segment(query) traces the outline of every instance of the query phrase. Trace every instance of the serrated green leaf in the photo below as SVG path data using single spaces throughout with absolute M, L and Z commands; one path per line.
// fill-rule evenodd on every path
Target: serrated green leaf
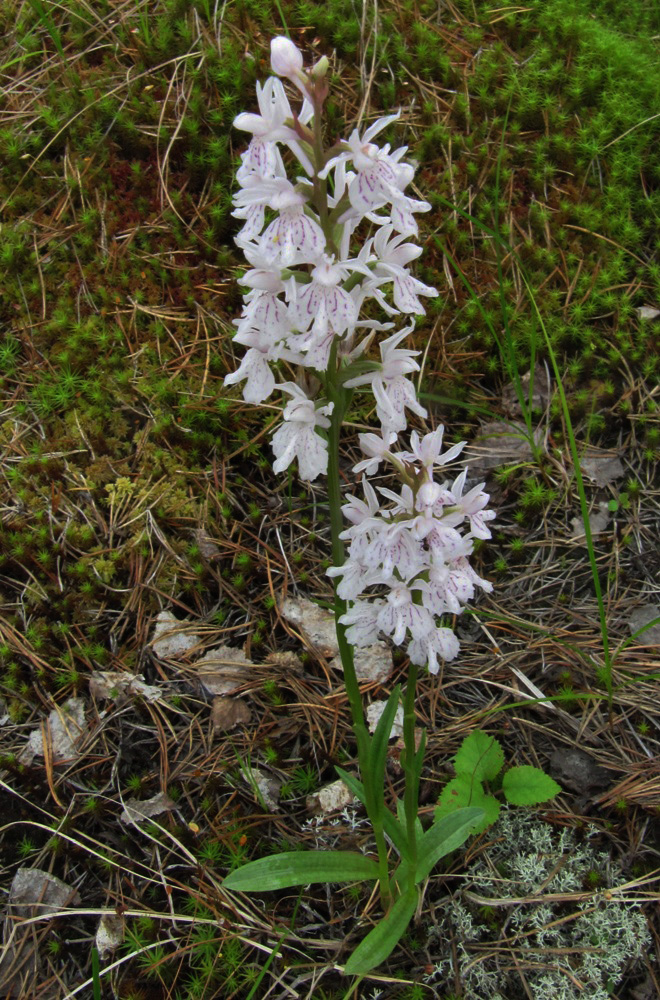
M 417 889 L 410 888 L 400 896 L 383 919 L 373 928 L 351 955 L 343 970 L 346 975 L 364 975 L 376 968 L 389 956 L 405 932 L 416 909 L 419 896 Z
M 508 802 L 514 805 L 535 805 L 549 800 L 561 792 L 561 787 L 548 775 L 540 769 L 529 765 L 524 765 L 517 767 L 512 767 L 503 775 L 502 789 Z
M 314 883 L 338 883 L 378 879 L 378 866 L 375 862 L 356 852 L 328 851 L 306 851 L 302 852 L 287 852 L 253 861 L 230 873 L 224 880 L 223 887 L 236 891 L 249 892 L 264 891 Z
M 475 827 L 481 824 L 483 813 L 482 808 L 466 808 L 460 809 L 445 817 L 437 819 L 423 837 L 419 846 L 418 860 L 415 875 L 415 881 L 420 882 L 428 876 L 437 862 L 443 857 L 460 847 L 473 832 Z
M 504 757 L 502 749 L 498 741 L 493 737 L 483 731 L 475 730 L 464 740 L 454 759 L 454 765 L 457 773 L 475 777 L 478 781 L 493 780 L 500 772 L 504 764 Z
M 452 815 L 458 809 L 469 807 L 476 807 L 483 811 L 483 818 L 473 826 L 471 833 L 480 833 L 497 820 L 500 808 L 498 801 L 491 795 L 485 793 L 480 782 L 474 780 L 464 775 L 457 775 L 442 791 L 435 814 L 436 820 Z

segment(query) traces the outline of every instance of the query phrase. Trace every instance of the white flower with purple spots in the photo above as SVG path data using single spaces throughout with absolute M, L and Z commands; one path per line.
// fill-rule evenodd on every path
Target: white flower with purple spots
M 383 341 L 380 346 L 381 362 L 376 371 L 369 372 L 346 381 L 346 387 L 362 387 L 369 384 L 373 392 L 377 405 L 377 414 L 385 433 L 404 431 L 408 423 L 404 412 L 406 408 L 421 417 L 427 417 L 427 411 L 418 403 L 414 387 L 404 376 L 419 370 L 419 366 L 412 358 L 421 352 L 398 348 L 398 344 L 413 330 L 411 325 Z
M 316 433 L 317 428 L 327 429 L 330 425 L 328 417 L 334 407 L 332 403 L 317 408 L 313 400 L 308 398 L 302 389 L 294 383 L 289 382 L 280 385 L 279 388 L 291 395 L 292 399 L 287 403 L 283 412 L 284 423 L 277 429 L 272 439 L 272 445 L 276 460 L 273 467 L 276 473 L 282 472 L 297 458 L 300 478 L 306 481 L 312 481 L 327 471 L 328 453 L 326 440 Z

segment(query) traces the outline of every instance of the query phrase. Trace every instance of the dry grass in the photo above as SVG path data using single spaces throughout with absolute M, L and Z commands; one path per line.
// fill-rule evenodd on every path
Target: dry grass
M 348 849 L 369 845 L 369 830 L 356 810 L 312 820 L 306 794 L 353 762 L 351 722 L 340 673 L 278 613 L 283 597 L 300 594 L 327 603 L 332 597 L 324 563 L 330 551 L 323 489 L 275 479 L 269 466 L 268 437 L 280 410 L 227 401 L 213 447 L 194 437 L 216 414 L 224 373 L 237 366 L 229 333 L 239 306 L 230 226 L 222 222 L 218 260 L 208 220 L 221 199 L 212 181 L 196 182 L 178 152 L 201 88 L 210 105 L 222 96 L 203 62 L 209 47 L 232 43 L 262 59 L 266 35 L 247 7 L 234 17 L 226 5 L 187 10 L 187 51 L 162 59 L 140 33 L 140 15 L 153 15 L 150 5 L 116 5 L 102 17 L 92 5 L 8 5 L 0 129 L 35 131 L 56 91 L 74 88 L 74 72 L 94 94 L 14 165 L 5 147 L 1 199 L 11 226 L 28 234 L 26 255 L 7 270 L 2 330 L 21 342 L 16 366 L 3 377 L 0 452 L 2 725 L 0 729 L 3 879 L 5 896 L 19 867 L 51 872 L 77 895 L 48 912 L 6 906 L 3 978 L 7 995 L 43 999 L 93 995 L 91 954 L 101 917 L 116 917 L 124 941 L 101 958 L 101 996 L 131 998 L 292 997 L 309 1000 L 348 995 L 342 962 L 379 913 L 375 894 L 319 888 L 252 899 L 223 891 L 222 874 L 243 860 L 290 846 L 336 842 Z M 574 420 L 577 443 L 615 449 L 635 490 L 588 481 L 588 505 L 620 503 L 595 543 L 613 661 L 611 705 L 603 678 L 603 645 L 586 548 L 571 523 L 581 513 L 563 422 L 550 396 L 535 415 L 543 459 L 505 457 L 486 474 L 498 535 L 478 556 L 496 590 L 458 623 L 462 657 L 419 684 L 418 719 L 428 733 L 427 763 L 421 793 L 422 815 L 430 817 L 460 741 L 477 726 L 497 734 L 511 762 L 552 769 L 575 750 L 590 757 L 586 781 L 574 762 L 556 773 L 565 790 L 540 815 L 556 829 L 594 824 L 626 879 L 610 891 L 643 907 L 657 944 L 658 813 L 660 796 L 657 645 L 630 633 L 635 610 L 657 602 L 660 491 L 648 428 L 657 424 L 658 383 L 623 353 L 614 395 L 566 375 L 567 394 L 591 393 Z M 435 210 L 425 233 L 425 265 L 447 299 L 418 334 L 424 353 L 423 385 L 450 401 L 430 403 L 429 423 L 466 421 L 471 440 L 478 434 L 479 406 L 506 422 L 506 371 L 488 368 L 489 350 L 459 327 L 470 298 L 434 239 L 443 222 Z M 354 997 L 460 996 L 461 978 L 426 988 L 423 975 L 438 957 L 426 943 L 440 901 L 452 892 L 479 906 L 479 886 L 465 888 L 464 871 L 488 846 L 489 830 L 431 879 L 413 930 L 387 968 L 355 988 Z M 457 125 L 455 91 L 469 94 L 476 56 L 465 15 L 447 3 L 433 28 L 462 83 L 458 89 L 411 72 L 396 94 L 408 102 L 396 135 L 416 150 L 431 120 L 469 136 L 471 124 Z M 580 227 L 567 225 L 564 245 L 548 223 L 539 235 L 523 169 L 503 186 L 501 220 L 516 252 L 537 244 L 558 252 L 556 266 L 536 292 L 560 290 L 562 316 L 588 298 L 566 253 L 590 254 L 598 235 L 580 241 Z M 393 69 L 366 52 L 384 12 L 411 23 L 407 5 L 364 5 L 357 61 L 339 56 L 338 120 L 375 118 L 379 86 Z M 195 661 L 221 643 L 243 648 L 255 666 L 237 694 L 249 704 L 250 722 L 226 732 L 212 726 L 211 699 L 197 681 Z M 417 174 L 418 192 L 425 197 L 437 187 L 472 213 L 492 171 L 501 138 L 494 116 L 477 173 L 465 186 L 466 153 L 451 136 Z M 102 135 L 108 155 L 84 148 L 74 122 L 112 97 L 112 113 L 134 115 L 139 88 L 157 103 L 122 146 Z M 75 349 L 62 361 L 65 328 L 54 326 L 62 282 L 68 285 L 78 323 L 90 314 L 117 341 L 78 363 Z M 492 247 L 470 220 L 463 242 L 447 244 L 481 297 L 498 282 Z M 33 390 L 72 366 L 82 380 L 94 362 L 104 402 L 75 385 L 68 406 L 44 412 Z M 159 694 L 94 698 L 89 678 L 109 670 L 141 675 Z M 159 657 L 152 648 L 155 618 L 170 609 L 195 643 L 179 656 Z M 520 997 L 531 996 L 525 955 L 497 928 L 484 947 L 518 972 Z M 654 954 L 611 993 L 632 1000 L 660 995 Z M 60 755 L 52 716 L 71 697 L 83 699 L 84 727 L 67 722 L 73 752 Z M 514 315 L 529 309 L 518 264 L 512 256 L 502 261 Z M 147 820 L 121 819 L 127 799 L 149 800 L 162 791 L 168 809 Z M 249 775 L 258 767 L 287 790 L 277 810 L 269 809 Z M 365 706 L 406 679 L 406 660 L 397 653 L 388 683 L 364 685 Z M 345 433 L 345 483 L 352 487 L 357 430 L 370 423 L 364 408 Z M 9 28 L 32 18 L 40 56 L 24 60 L 25 38 Z M 550 494 L 540 506 L 524 505 L 524 478 L 536 478 Z M 398 794 L 403 780 L 394 747 L 387 773 L 387 796 Z M 587 888 L 556 900 L 560 913 L 598 892 Z M 545 203 L 554 208 L 567 193 L 561 177 L 545 191 Z M 66 24 L 69 9 L 89 23 L 81 41 Z M 23 756 L 31 732 L 42 729 L 42 753 Z M 301 31 L 298 38 L 320 56 L 324 42 Z M 93 212 L 92 247 L 80 241 L 89 210 Z M 618 285 L 621 296 L 637 294 L 634 274 Z M 597 408 L 605 429 L 596 434 L 589 418 Z M 49 259 L 58 252 L 67 260 L 58 272 Z M 114 200 L 100 186 L 110 176 Z

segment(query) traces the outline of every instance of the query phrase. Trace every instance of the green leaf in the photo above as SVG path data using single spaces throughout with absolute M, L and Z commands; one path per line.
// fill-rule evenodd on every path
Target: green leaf
M 345 783 L 349 790 L 362 804 L 366 806 L 366 799 L 364 787 L 361 781 L 339 766 L 335 767 L 336 772 L 344 783 Z
M 475 730 L 463 742 L 454 759 L 454 765 L 457 773 L 472 776 L 479 781 L 492 780 L 497 777 L 504 764 L 504 757 L 502 749 L 498 741 L 493 737 L 483 731 Z
M 482 808 L 465 808 L 454 811 L 451 815 L 436 820 L 421 840 L 415 877 L 416 882 L 420 882 L 428 876 L 437 862 L 443 857 L 460 847 L 482 821 L 483 813 Z
M 419 895 L 417 888 L 410 888 L 400 896 L 383 919 L 373 928 L 351 955 L 344 969 L 344 975 L 365 975 L 383 962 L 391 953 L 405 932 L 416 909 Z
M 442 791 L 435 814 L 436 820 L 453 815 L 457 810 L 467 807 L 476 807 L 483 811 L 483 817 L 480 822 L 475 823 L 471 833 L 480 833 L 497 820 L 500 807 L 496 798 L 484 792 L 481 783 L 461 774 L 448 783 Z
M 401 826 L 405 831 L 407 836 L 407 821 L 405 811 L 405 804 L 404 800 L 397 798 L 396 804 L 398 821 Z M 424 831 L 418 815 L 415 820 L 415 827 L 417 843 L 419 843 L 424 833 Z
M 409 856 L 405 823 L 405 816 L 402 824 L 398 823 L 396 819 L 389 809 L 384 809 L 381 817 L 385 832 L 390 839 L 401 856 L 405 858 Z M 353 794 L 366 806 L 364 786 L 361 781 L 336 765 L 335 770 Z
M 502 788 L 507 801 L 514 805 L 533 805 L 541 803 L 553 798 L 561 792 L 561 787 L 548 775 L 540 769 L 529 765 L 510 768 L 503 776 Z
M 400 685 L 397 685 L 392 692 L 385 708 L 379 720 L 370 745 L 369 756 L 369 778 L 373 792 L 376 815 L 380 815 L 383 811 L 384 795 L 384 777 L 388 746 L 392 726 L 399 703 L 401 690 Z
M 314 883 L 338 883 L 378 879 L 378 866 L 375 862 L 356 852 L 328 851 L 307 851 L 303 852 L 287 852 L 253 861 L 232 872 L 225 878 L 223 886 L 232 890 L 246 892 L 264 891 Z

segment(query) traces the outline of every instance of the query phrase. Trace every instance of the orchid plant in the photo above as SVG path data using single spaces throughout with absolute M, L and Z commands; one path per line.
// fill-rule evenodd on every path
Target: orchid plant
M 418 815 L 418 793 L 425 739 L 415 746 L 415 685 L 419 667 L 438 673 L 441 662 L 456 658 L 460 645 L 452 629 L 438 621 L 460 614 L 477 589 L 493 589 L 469 564 L 474 539 L 488 539 L 492 513 L 482 483 L 466 491 L 466 469 L 452 480 L 437 481 L 435 476 L 460 455 L 464 441 L 443 451 L 443 426 L 422 436 L 413 429 L 407 448 L 396 445 L 407 426 L 407 413 L 427 419 L 409 376 L 420 370 L 417 351 L 401 346 L 424 311 L 420 298 L 439 294 L 409 273 L 408 265 L 420 255 L 416 214 L 430 210 L 430 205 L 405 194 L 415 168 L 404 160 L 407 147 L 376 146 L 374 139 L 399 116 L 392 113 L 326 149 L 322 131 L 322 112 L 328 92 L 326 57 L 305 72 L 302 53 L 288 38 L 278 37 L 271 42 L 272 77 L 257 87 L 259 114 L 240 113 L 233 124 L 253 137 L 241 158 L 233 215 L 244 223 L 236 240 L 251 268 L 238 280 L 247 290 L 234 341 L 248 348 L 237 371 L 225 377 L 226 384 L 242 383 L 244 400 L 260 405 L 277 389 L 287 395 L 282 423 L 273 435 L 274 471 L 280 474 L 296 460 L 300 479 L 312 481 L 326 474 L 330 509 L 336 629 L 357 742 L 360 779 L 338 769 L 342 778 L 365 807 L 372 824 L 377 860 L 360 853 L 337 851 L 291 852 L 249 863 L 226 877 L 226 888 L 259 891 L 323 881 L 377 880 L 385 916 L 350 956 L 344 972 L 363 975 L 388 957 L 408 925 L 419 903 L 420 886 L 439 859 L 460 846 L 483 817 L 482 809 L 461 808 L 424 829 Z M 373 644 L 382 634 L 407 652 L 410 663 L 405 693 L 395 687 L 372 737 L 367 730 L 354 662 L 354 651 Z M 362 476 L 362 497 L 350 495 L 342 505 L 338 460 L 340 429 L 355 392 L 373 393 L 380 430 L 358 436 L 364 458 L 353 469 Z M 392 723 L 403 698 L 405 796 L 391 810 L 384 800 L 386 754 Z M 369 478 L 388 465 L 399 481 L 398 491 L 372 485 Z M 276 382 L 273 364 L 284 361 L 296 373 L 294 381 Z M 373 298 L 388 319 L 362 317 L 364 303 Z M 281 78 L 288 80 L 300 93 L 301 106 L 293 111 Z M 379 362 L 366 357 L 371 343 L 382 333 Z M 285 148 L 299 176 L 289 179 L 280 147 Z M 395 317 L 403 315 L 413 319 L 397 330 Z M 391 850 L 399 857 L 391 871 Z

